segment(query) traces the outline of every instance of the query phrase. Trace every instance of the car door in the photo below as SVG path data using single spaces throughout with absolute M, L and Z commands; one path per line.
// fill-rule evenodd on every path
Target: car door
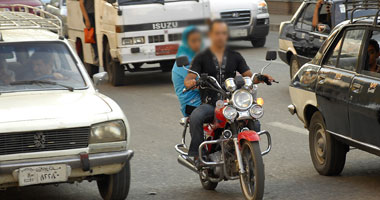
M 347 29 L 341 32 L 334 42 L 323 60 L 323 65 L 318 74 L 318 79 L 316 88 L 317 100 L 318 105 L 324 116 L 327 128 L 331 132 L 340 134 L 350 137 L 350 132 L 348 110 L 349 95 L 351 84 L 356 74 L 356 68 L 357 64 L 360 59 L 360 51 L 362 44 L 362 40 L 366 32 L 365 30 Z
M 312 58 L 316 55 L 323 43 L 327 38 L 329 35 L 331 31 L 332 23 L 331 5 L 330 3 L 326 3 L 322 5 L 323 6 L 319 9 L 319 13 L 318 24 L 320 25 L 324 25 L 321 27 L 326 27 L 323 29 L 315 28 L 311 31 L 309 33 L 310 50 L 308 55 L 307 56 L 311 58 Z
M 350 90 L 350 96 L 349 115 L 351 128 L 352 138 L 361 142 L 362 142 L 380 147 L 380 73 L 374 72 L 370 72 L 366 66 L 369 62 L 364 62 L 363 67 L 361 67 L 360 72 L 354 79 L 353 83 Z M 380 31 L 374 32 L 372 39 L 377 37 L 377 40 L 374 41 L 380 42 Z M 367 40 L 366 44 L 370 43 Z M 366 54 L 364 57 L 367 58 Z M 367 52 L 365 50 L 365 55 Z
M 312 24 L 313 15 L 315 8 L 316 4 L 314 3 L 308 3 L 304 8 L 298 19 L 296 20 L 295 25 L 295 32 L 289 34 L 293 34 L 289 36 L 293 39 L 293 44 L 295 49 L 297 53 L 297 58 L 300 65 L 301 66 L 307 62 L 311 61 L 310 52 L 313 46 L 312 38 L 310 37 L 310 33 L 313 29 Z

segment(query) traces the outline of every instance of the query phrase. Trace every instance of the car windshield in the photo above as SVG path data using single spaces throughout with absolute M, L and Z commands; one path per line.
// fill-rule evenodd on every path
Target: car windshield
M 348 18 L 346 18 L 346 7 L 344 4 L 340 4 L 335 7 L 335 23 L 336 25 L 348 19 L 351 19 L 351 13 L 353 12 L 348 12 L 347 14 Z M 356 18 L 368 16 L 375 16 L 378 10 L 374 9 L 370 10 L 358 10 L 354 12 L 354 18 Z
M 195 0 L 118 0 L 118 4 L 121 5 L 132 5 L 143 4 L 147 4 L 158 3 L 163 4 L 167 2 L 169 3 L 170 2 L 187 1 L 197 1 Z
M 0 93 L 13 92 L 51 90 L 69 90 L 82 89 L 87 87 L 75 61 L 66 44 L 59 42 L 43 42 L 28 42 L 26 43 L 5 43 L 0 45 Z

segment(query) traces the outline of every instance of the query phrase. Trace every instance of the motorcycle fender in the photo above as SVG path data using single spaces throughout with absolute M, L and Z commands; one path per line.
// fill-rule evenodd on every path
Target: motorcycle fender
M 238 134 L 238 140 L 240 145 L 241 143 L 241 141 L 244 140 L 251 142 L 259 141 L 260 139 L 259 135 L 254 131 L 251 130 L 247 131 L 249 130 L 245 131 L 244 131 Z

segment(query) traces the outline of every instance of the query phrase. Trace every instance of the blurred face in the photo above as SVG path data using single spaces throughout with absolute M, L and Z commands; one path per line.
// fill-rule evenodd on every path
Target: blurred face
M 373 65 L 376 64 L 377 60 L 378 59 L 380 55 L 373 46 L 374 45 L 369 45 L 368 49 L 369 61 L 369 65 Z
M 35 73 L 37 76 L 41 76 L 48 75 L 53 73 L 52 68 L 53 67 L 49 64 L 45 64 L 43 60 L 39 59 L 37 60 L 35 60 L 31 63 L 33 63 L 33 69 Z
M 218 48 L 223 48 L 227 45 L 228 37 L 228 29 L 227 24 L 223 23 L 215 23 L 209 33 L 209 37 L 212 45 Z
M 191 51 L 198 52 L 199 52 L 202 46 L 202 37 L 200 33 L 198 32 L 195 32 L 191 33 L 188 37 L 188 46 L 193 50 Z

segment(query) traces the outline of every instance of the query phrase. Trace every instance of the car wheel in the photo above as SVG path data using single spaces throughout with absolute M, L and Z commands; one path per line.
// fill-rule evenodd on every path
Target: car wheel
M 290 67 L 290 77 L 292 80 L 300 68 L 299 65 L 299 63 L 295 55 L 292 55 L 289 63 Z
M 123 65 L 120 65 L 120 63 L 112 59 L 112 57 L 110 53 L 110 48 L 109 44 L 106 45 L 105 54 L 105 64 L 108 74 L 109 78 L 109 82 L 114 86 L 118 86 L 122 85 L 124 77 L 125 70 Z
M 255 39 L 251 39 L 251 42 L 253 46 L 258 48 L 259 47 L 264 47 L 264 46 L 266 42 L 266 38 L 259 38 Z
M 131 175 L 131 170 L 129 161 L 128 160 L 120 172 L 116 174 L 112 175 L 102 175 L 97 181 L 98 189 L 101 195 L 104 200 L 125 200 L 127 197 L 129 192 Z
M 165 72 L 170 72 L 172 69 L 175 62 L 175 60 L 167 60 L 169 61 L 164 61 L 160 62 L 160 66 L 162 71 Z
M 325 124 L 324 119 L 321 113 L 317 111 L 313 115 L 310 123 L 309 132 L 309 145 L 311 157 L 313 163 L 315 168 L 319 174 L 328 176 L 339 175 L 342 171 L 344 167 L 346 159 L 346 154 L 349 148 L 348 145 L 344 144 L 339 141 L 333 136 L 327 132 Z

